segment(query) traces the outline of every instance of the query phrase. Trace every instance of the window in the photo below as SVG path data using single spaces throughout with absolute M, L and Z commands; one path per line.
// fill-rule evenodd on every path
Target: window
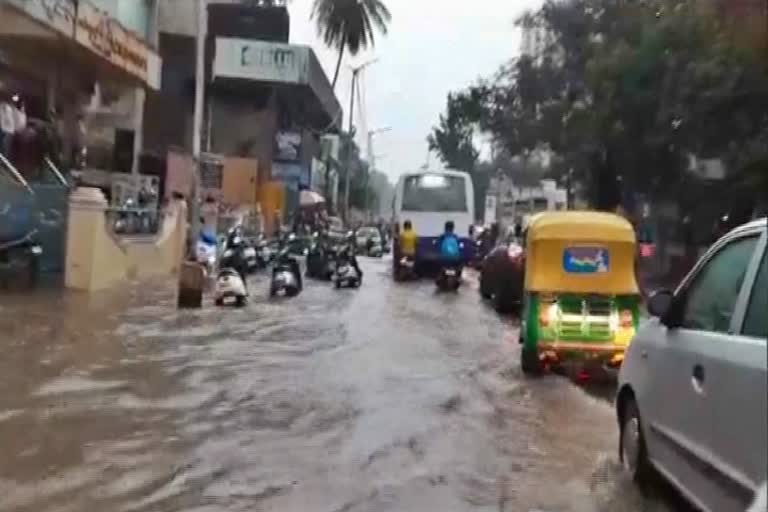
M 411 176 L 405 179 L 402 204 L 402 210 L 418 212 L 466 212 L 468 207 L 467 203 L 465 178 L 459 176 L 437 175 L 425 174 L 427 175 Z
M 705 265 L 694 278 L 686 294 L 682 324 L 685 328 L 727 333 L 729 329 L 732 315 L 745 275 L 757 242 L 757 237 L 750 237 L 734 241 L 721 248 Z
M 763 257 L 750 297 L 750 301 L 745 316 L 742 331 L 743 335 L 764 338 L 768 338 L 768 252 Z

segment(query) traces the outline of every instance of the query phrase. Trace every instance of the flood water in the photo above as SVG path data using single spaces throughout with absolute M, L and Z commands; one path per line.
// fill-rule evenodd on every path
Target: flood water
M 365 281 L 361 290 L 334 290 L 329 283 L 310 282 L 297 299 L 268 302 L 266 277 L 254 277 L 251 288 L 253 299 L 246 309 L 217 309 L 209 303 L 200 311 L 177 311 L 172 282 L 145 283 L 88 296 L 41 290 L 27 295 L 0 295 L 0 509 L 26 512 L 122 511 L 129 512 L 311 511 L 328 512 L 387 511 L 672 511 L 666 500 L 645 499 L 618 471 L 616 425 L 608 393 L 589 393 L 556 376 L 525 380 L 519 371 L 515 321 L 499 317 L 481 302 L 472 281 L 455 294 L 436 294 L 432 282 L 394 284 L 389 277 L 386 261 L 366 260 Z

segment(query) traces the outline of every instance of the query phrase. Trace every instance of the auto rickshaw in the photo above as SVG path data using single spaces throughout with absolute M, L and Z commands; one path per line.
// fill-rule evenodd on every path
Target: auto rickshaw
M 526 235 L 526 258 L 522 320 L 520 329 L 521 365 L 524 374 L 538 374 L 546 367 L 558 367 L 571 362 L 600 364 L 609 367 L 619 367 L 623 359 L 624 353 L 637 328 L 641 298 L 635 275 L 635 258 L 636 238 L 631 224 L 622 217 L 608 213 L 581 211 L 542 212 L 531 218 Z

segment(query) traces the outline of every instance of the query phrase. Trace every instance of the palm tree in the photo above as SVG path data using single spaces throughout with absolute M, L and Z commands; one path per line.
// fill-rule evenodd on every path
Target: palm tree
M 339 55 L 332 84 L 334 89 L 338 78 L 342 59 L 345 49 L 349 50 L 350 54 L 355 55 L 361 50 L 374 45 L 374 27 L 378 29 L 381 33 L 386 34 L 391 17 L 390 11 L 381 0 L 314 0 L 313 6 L 310 18 L 316 20 L 318 32 L 327 46 L 338 49 Z

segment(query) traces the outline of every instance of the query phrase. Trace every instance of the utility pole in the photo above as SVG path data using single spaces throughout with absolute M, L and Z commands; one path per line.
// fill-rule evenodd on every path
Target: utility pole
M 345 178 L 344 203 L 344 221 L 349 224 L 349 204 L 350 182 L 352 167 L 352 148 L 354 140 L 354 103 L 357 81 L 359 73 L 368 66 L 378 61 L 378 59 L 374 59 L 355 67 L 351 67 L 352 72 L 350 98 L 350 104 L 348 130 L 347 160 Z
M 197 23 L 195 90 L 195 97 L 193 119 L 193 137 L 192 144 L 194 164 L 193 181 L 193 187 L 189 207 L 191 215 L 191 223 L 188 259 L 180 264 L 177 305 L 181 308 L 202 308 L 202 301 L 205 273 L 203 267 L 195 261 L 195 246 L 201 229 L 200 220 L 201 176 L 201 140 L 203 120 L 203 111 L 205 79 L 205 45 L 207 33 L 207 0 L 197 0 Z
M 373 147 L 374 135 L 381 133 L 391 131 L 392 127 L 385 127 L 368 131 L 368 138 L 367 147 L 369 168 L 368 171 L 368 178 L 366 182 L 364 207 L 370 217 L 369 191 L 370 179 L 371 173 L 376 170 L 375 158 L 376 159 Z
M 191 236 L 197 237 L 200 230 L 201 170 L 201 153 L 204 99 L 205 95 L 205 45 L 207 34 L 207 0 L 197 0 L 197 23 L 195 85 L 195 92 L 193 118 L 192 151 L 195 168 L 193 186 L 192 202 L 190 206 L 192 214 L 191 231 Z M 196 240 L 193 240 L 193 247 Z

